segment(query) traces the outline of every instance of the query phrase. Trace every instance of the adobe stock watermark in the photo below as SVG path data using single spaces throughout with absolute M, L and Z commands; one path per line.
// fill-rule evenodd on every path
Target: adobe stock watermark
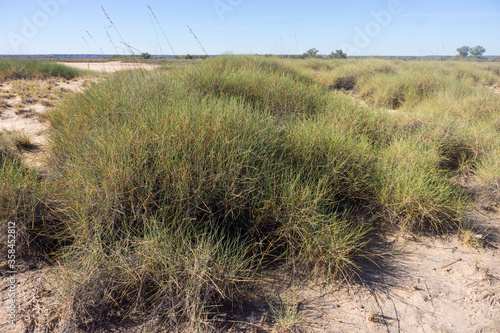
M 50 19 L 54 17 L 59 13 L 61 5 L 65 5 L 73 0 L 42 0 L 38 2 L 40 9 L 29 18 L 24 16 L 22 19 L 22 25 L 20 33 L 11 32 L 8 34 L 8 38 L 12 47 L 17 51 L 21 50 L 21 46 L 29 43 L 29 41 L 36 37 L 41 29 L 48 25 Z
M 213 6 L 218 15 L 220 19 L 220 20 L 224 20 L 224 16 L 226 12 L 231 11 L 231 12 L 240 5 L 244 1 L 242 0 L 216 0 L 213 2 Z
M 352 44 L 344 42 L 340 45 L 342 50 L 346 50 L 348 54 L 354 54 L 359 53 L 370 45 L 374 39 L 380 35 L 384 28 L 390 25 L 394 17 L 402 13 L 404 8 L 400 0 L 390 0 L 386 9 L 378 11 L 373 11 L 370 13 L 373 20 L 366 23 L 363 29 L 356 27 L 354 28 L 355 34 Z M 406 2 L 410 2 L 413 0 L 406 0 Z
M 8 267 L 6 280 L 8 284 L 7 291 L 8 289 L 7 312 L 7 317 L 9 325 L 16 325 L 16 320 L 17 310 L 18 306 L 16 297 L 17 293 L 17 282 L 16 259 L 16 223 L 13 221 L 8 221 L 8 226 L 7 237 L 8 235 L 7 245 L 8 249 L 7 254 L 7 263 Z

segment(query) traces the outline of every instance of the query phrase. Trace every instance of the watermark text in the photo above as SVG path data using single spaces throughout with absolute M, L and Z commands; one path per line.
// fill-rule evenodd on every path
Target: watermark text
M 224 20 L 224 16 L 227 11 L 231 12 L 243 2 L 243 0 L 216 0 L 213 2 L 213 6 L 218 15 L 220 19 L 220 20 Z
M 366 23 L 363 28 L 357 27 L 354 28 L 355 35 L 352 43 L 348 43 L 344 42 L 341 44 L 341 48 L 351 54 L 355 54 L 359 53 L 370 45 L 374 39 L 380 35 L 384 29 L 390 25 L 394 17 L 402 13 L 404 8 L 400 0 L 390 0 L 387 5 L 387 8 L 379 11 L 371 11 L 370 14 L 373 19 Z M 408 2 L 412 0 L 405 0 Z
M 8 282 L 8 286 L 7 290 L 8 292 L 7 311 L 8 323 L 15 326 L 16 320 L 17 307 L 16 298 L 16 284 L 17 280 L 16 261 L 16 223 L 9 220 L 8 225 L 8 230 L 7 245 L 8 249 L 7 254 L 7 262 L 8 268 L 6 281 Z
M 23 22 L 19 33 L 13 32 L 8 33 L 8 38 L 12 47 L 17 51 L 21 50 L 21 46 L 28 44 L 30 40 L 34 39 L 38 34 L 41 29 L 48 25 L 50 19 L 54 17 L 59 13 L 61 5 L 64 5 L 73 0 L 40 0 L 38 3 L 40 9 L 30 17 L 23 16 L 21 20 Z

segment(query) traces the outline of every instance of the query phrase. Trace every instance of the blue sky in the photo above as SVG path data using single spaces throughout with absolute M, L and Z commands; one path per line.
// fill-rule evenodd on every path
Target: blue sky
M 79 54 L 83 53 L 106 54 L 130 54 L 121 39 L 132 46 L 134 52 L 148 52 L 152 54 L 203 54 L 203 50 L 188 29 L 187 24 L 191 27 L 208 54 L 214 55 L 226 53 L 243 54 L 300 54 L 315 46 L 323 55 L 341 48 L 350 55 L 455 55 L 457 47 L 481 45 L 487 49 L 486 55 L 500 55 L 500 0 L 439 1 L 419 0 L 352 0 L 310 0 L 306 1 L 290 0 L 188 0 L 184 1 L 152 0 L 121 1 L 115 0 L 22 0 L 14 1 L 0 0 L 0 54 Z M 152 17 L 147 6 L 151 6 L 160 23 L 161 28 Z M 114 28 L 101 10 L 102 5 L 114 24 Z M 162 28 L 172 47 L 167 44 Z

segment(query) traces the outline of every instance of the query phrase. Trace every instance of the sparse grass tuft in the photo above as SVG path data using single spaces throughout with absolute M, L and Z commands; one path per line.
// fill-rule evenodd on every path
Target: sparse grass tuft
M 37 148 L 37 145 L 32 142 L 30 137 L 25 132 L 15 131 L 8 131 L 6 132 L 0 133 L 1 141 L 1 148 L 6 151 L 21 150 L 31 150 Z
M 483 235 L 479 233 L 477 233 L 474 229 L 469 227 L 465 227 L 460 229 L 460 240 L 462 244 L 472 247 L 479 248 L 483 247 L 484 245 L 485 240 Z
M 294 297 L 291 299 L 283 299 L 279 296 L 277 300 L 269 300 L 267 301 L 270 311 L 270 315 L 273 322 L 272 332 L 279 333 L 289 333 L 300 332 L 300 328 L 303 321 L 304 320 L 303 315 L 300 310 L 300 302 Z
M 37 148 L 37 144 L 32 143 L 31 139 L 27 134 L 23 133 L 18 135 L 14 138 L 14 144 L 18 149 L 25 150 L 31 150 Z
M 0 100 L 0 113 L 5 109 L 10 107 L 10 104 L 7 102 L 3 100 Z
M 29 104 L 40 103 L 51 104 L 51 101 L 59 99 L 62 97 L 62 92 L 61 88 L 54 87 L 51 83 L 44 80 L 34 79 L 36 80 L 16 80 L 11 82 L 12 87 L 11 91 L 22 99 L 22 103 Z

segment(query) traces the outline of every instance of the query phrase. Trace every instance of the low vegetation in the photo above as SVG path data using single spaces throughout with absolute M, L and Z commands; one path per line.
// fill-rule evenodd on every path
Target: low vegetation
M 8 80 L 19 79 L 29 79 L 55 77 L 70 79 L 74 78 L 82 74 L 82 71 L 50 61 L 45 61 L 37 59 L 23 58 L 0 58 L 0 83 Z
M 24 256 L 40 253 L 49 255 L 50 251 L 56 248 L 56 244 L 60 241 L 56 236 L 60 230 L 56 229 L 58 224 L 45 201 L 50 199 L 53 189 L 48 189 L 47 184 L 43 182 L 39 173 L 25 166 L 17 155 L 15 151 L 19 142 L 6 142 L 4 137 L 0 135 L 0 143 L 2 147 L 0 151 L 0 194 L 1 242 L 2 246 L 0 251 L 4 257 L 7 252 L 7 222 L 12 221 L 16 223 L 16 258 L 20 259 Z
M 54 129 L 50 141 L 50 179 L 40 180 L 11 157 L 3 159 L 1 197 L 23 198 L 3 206 L 2 219 L 29 221 L 36 227 L 27 229 L 27 240 L 32 230 L 43 230 L 59 241 L 57 258 L 64 268 L 60 286 L 68 320 L 88 331 L 116 317 L 146 315 L 143 320 L 157 320 L 173 330 L 204 331 L 217 328 L 217 313 L 233 311 L 258 282 L 260 272 L 279 266 L 293 272 L 330 278 L 348 278 L 366 252 L 372 230 L 396 229 L 417 232 L 440 232 L 457 227 L 471 204 L 458 183 L 459 178 L 475 176 L 486 184 L 498 186 L 500 170 L 499 96 L 485 86 L 500 85 L 500 65 L 468 62 L 411 62 L 376 59 L 315 59 L 295 60 L 242 56 L 224 56 L 206 60 L 197 65 L 118 73 L 78 94 L 71 95 L 47 115 Z M 294 314 L 295 306 L 286 303 L 270 306 L 278 328 L 287 330 L 301 320 Z M 31 212 L 28 219 L 10 214 L 18 210 Z M 13 172 L 24 181 L 11 180 Z

